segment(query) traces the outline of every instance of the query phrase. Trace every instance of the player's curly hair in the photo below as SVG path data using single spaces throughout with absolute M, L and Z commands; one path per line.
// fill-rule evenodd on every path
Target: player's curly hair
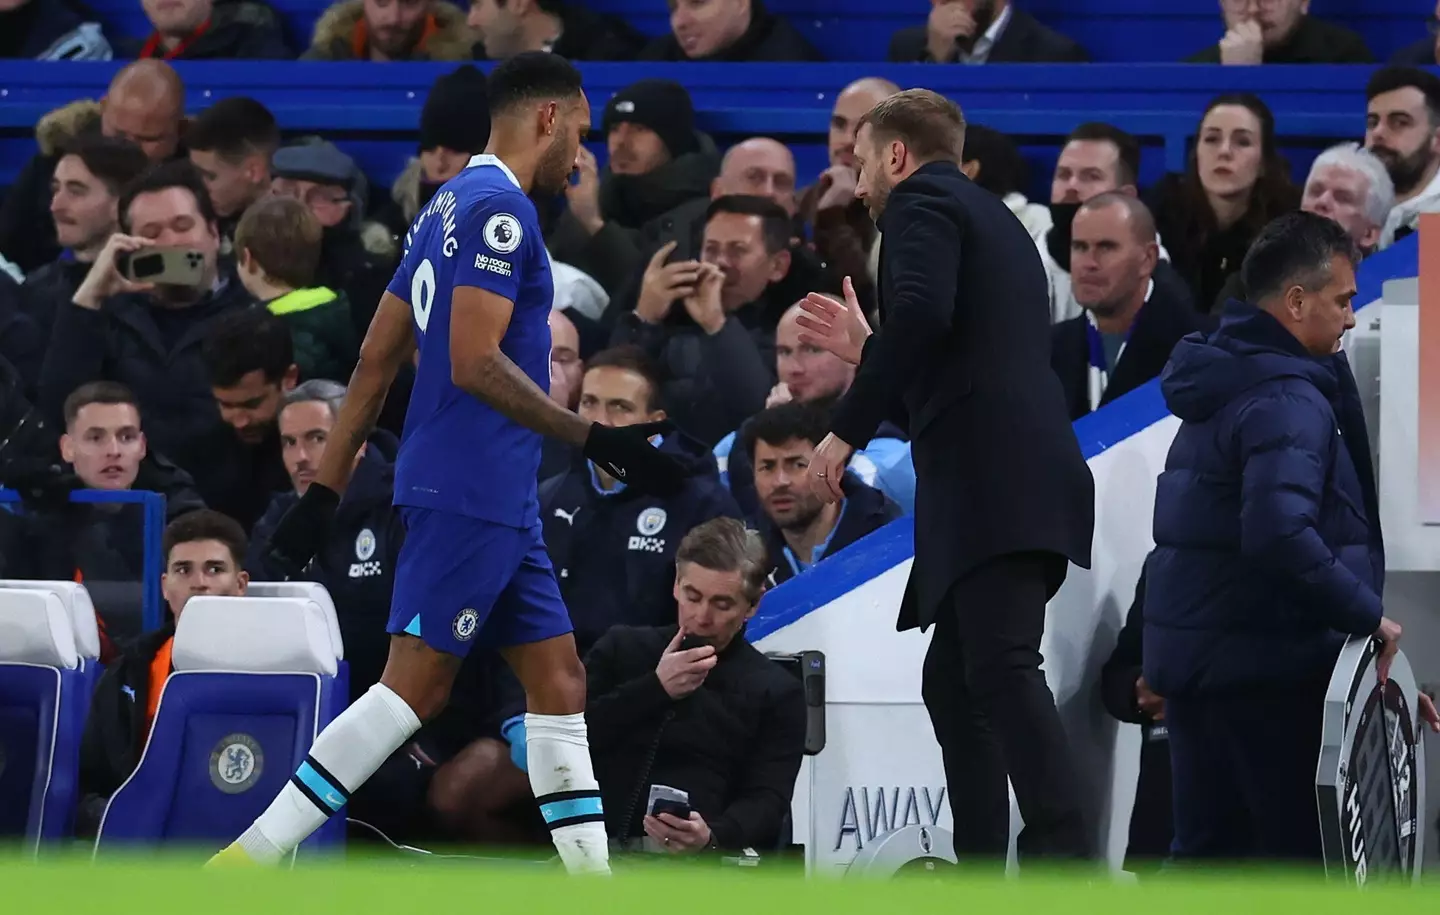
M 497 65 L 488 77 L 487 90 L 490 112 L 492 117 L 504 114 L 521 103 L 549 99 L 568 99 L 576 97 L 581 93 L 582 77 L 574 65 L 559 55 L 542 51 L 520 53 Z

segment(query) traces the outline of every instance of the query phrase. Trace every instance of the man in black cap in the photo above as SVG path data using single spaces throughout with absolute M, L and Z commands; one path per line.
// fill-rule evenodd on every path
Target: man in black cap
M 327 141 L 304 142 L 276 150 L 272 160 L 272 192 L 302 200 L 323 226 L 322 254 L 315 278 L 316 284 L 344 292 L 349 299 L 357 333 L 362 340 L 380 299 L 393 273 L 395 254 L 392 236 L 383 227 L 362 225 L 367 185 L 364 176 L 352 158 Z
M 410 161 L 391 189 L 390 200 L 375 217 L 389 228 L 398 244 L 420 211 L 443 184 L 462 171 L 473 156 L 484 151 L 491 131 L 485 74 L 472 65 L 465 64 L 435 80 L 421 112 L 419 154 Z
M 583 146 L 579 156 L 579 181 L 567 187 L 568 211 L 548 233 L 547 242 L 554 258 L 582 269 L 596 279 L 612 296 L 642 267 L 639 227 L 688 200 L 709 197 L 710 184 L 719 169 L 719 154 L 712 139 L 695 129 L 695 112 L 688 92 L 678 82 L 645 78 L 621 90 L 607 102 L 602 121 L 610 160 L 604 170 Z

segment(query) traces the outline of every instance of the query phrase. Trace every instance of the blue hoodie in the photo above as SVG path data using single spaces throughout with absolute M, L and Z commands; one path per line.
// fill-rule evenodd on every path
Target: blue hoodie
M 1150 687 L 1163 696 L 1229 694 L 1258 688 L 1299 688 L 1326 680 L 1345 636 L 1374 633 L 1380 621 L 1384 563 L 1373 467 L 1358 393 L 1345 355 L 1314 358 L 1268 313 L 1231 299 L 1218 330 L 1211 335 L 1191 334 L 1177 344 L 1160 381 L 1167 406 L 1182 422 L 1157 485 L 1154 521 L 1155 552 L 1147 567 L 1143 668 Z

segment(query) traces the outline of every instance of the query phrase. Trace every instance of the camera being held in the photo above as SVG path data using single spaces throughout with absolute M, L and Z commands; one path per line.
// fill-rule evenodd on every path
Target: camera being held
M 118 233 L 108 239 L 73 299 L 76 305 L 94 310 L 108 297 L 124 293 L 158 292 L 157 287 L 169 287 L 186 290 L 192 294 L 207 285 L 207 277 L 213 276 L 213 268 L 208 268 L 205 255 L 196 249 L 178 246 L 157 247 L 150 239 Z

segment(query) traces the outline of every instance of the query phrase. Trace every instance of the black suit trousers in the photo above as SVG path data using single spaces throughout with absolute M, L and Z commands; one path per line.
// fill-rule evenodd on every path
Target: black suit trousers
M 1080 792 L 1062 725 L 1040 665 L 1046 603 L 1065 578 L 1066 557 L 1049 553 L 1015 553 L 988 560 L 956 582 L 940 607 L 924 666 L 922 692 L 941 749 L 955 830 L 955 850 L 962 863 L 1004 866 L 1010 834 L 1008 775 L 1025 824 L 1017 846 L 1021 857 L 1090 858 L 1090 840 L 1081 809 Z

